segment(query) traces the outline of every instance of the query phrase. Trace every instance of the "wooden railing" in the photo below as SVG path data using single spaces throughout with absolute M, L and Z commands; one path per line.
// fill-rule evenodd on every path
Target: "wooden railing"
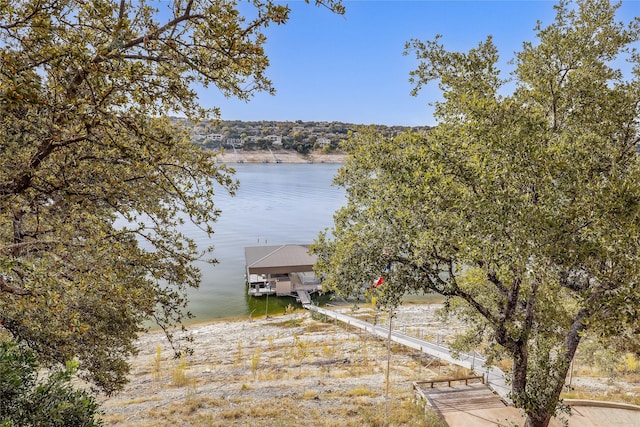
M 414 382 L 414 388 L 424 384 L 428 384 L 430 388 L 434 388 L 434 384 L 447 383 L 447 387 L 451 387 L 453 383 L 457 383 L 464 382 L 465 385 L 468 385 L 470 381 L 475 382 L 480 381 L 483 385 L 485 382 L 484 376 L 471 376 L 469 377 L 455 379 L 433 380 L 422 381 Z

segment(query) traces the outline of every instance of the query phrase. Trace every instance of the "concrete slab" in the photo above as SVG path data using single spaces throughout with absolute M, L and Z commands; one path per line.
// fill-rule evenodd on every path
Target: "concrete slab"
M 582 406 L 574 407 L 572 409 L 572 416 L 568 417 L 568 427 L 640 427 L 640 411 L 626 409 Z M 508 427 L 524 425 L 525 419 L 517 408 L 505 407 L 500 409 L 491 409 L 449 412 L 444 414 L 444 419 L 450 427 L 494 427 L 501 426 Z M 562 419 L 554 418 L 550 423 L 550 427 L 563 427 Z
M 490 427 L 503 426 L 508 427 L 523 426 L 525 422 L 520 410 L 510 406 L 506 406 L 504 402 L 484 384 L 470 384 L 450 387 L 420 388 L 434 410 L 441 415 L 450 427 Z M 568 427 L 640 427 L 640 406 L 608 402 L 573 400 L 564 400 L 572 409 L 572 414 L 568 419 Z M 564 425 L 561 418 L 554 418 L 550 423 L 550 427 L 560 427 Z

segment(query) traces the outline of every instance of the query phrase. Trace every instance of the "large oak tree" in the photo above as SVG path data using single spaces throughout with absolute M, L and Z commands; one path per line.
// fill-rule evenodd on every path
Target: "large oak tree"
M 579 342 L 587 331 L 604 336 L 623 332 L 640 313 L 640 170 L 639 145 L 640 63 L 632 47 L 639 39 L 640 20 L 620 24 L 614 17 L 619 6 L 604 0 L 584 0 L 573 3 L 560 1 L 554 23 L 536 28 L 537 43 L 525 43 L 515 58 L 516 69 L 509 82 L 502 78 L 497 65 L 499 55 L 490 37 L 467 52 L 449 52 L 439 40 L 409 42 L 406 52 L 415 53 L 420 63 L 411 76 L 417 92 L 423 85 L 438 82 L 444 98 L 436 104 L 437 125 L 426 134 L 408 134 L 386 139 L 364 129 L 345 144 L 350 156 L 335 181 L 347 190 L 347 205 L 336 214 L 333 230 L 320 236 L 314 249 L 319 255 L 318 267 L 328 285 L 346 294 L 358 292 L 383 273 L 385 280 L 379 299 L 393 306 L 408 291 L 433 291 L 447 297 L 448 307 L 469 321 L 470 330 L 458 343 L 481 348 L 494 360 L 506 357 L 512 361 L 511 381 L 513 402 L 526 413 L 528 426 L 546 426 L 558 409 L 565 378 Z M 614 66 L 622 56 L 633 61 L 633 74 L 625 75 Z
M 222 0 L 128 1 L 38 0 L 0 1 L 0 329 L 37 352 L 42 361 L 63 362 L 76 357 L 86 377 L 108 393 L 122 387 L 128 369 L 126 358 L 136 351 L 133 344 L 145 321 L 153 317 L 165 329 L 179 322 L 184 314 L 186 289 L 197 286 L 200 279 L 192 261 L 203 258 L 215 262 L 180 231 L 180 223 L 191 221 L 210 234 L 219 212 L 213 202 L 214 190 L 234 191 L 236 185 L 229 170 L 217 164 L 190 142 L 187 134 L 165 117 L 169 114 L 182 115 L 194 120 L 218 114 L 199 107 L 195 85 L 215 88 L 226 96 L 248 99 L 257 91 L 274 92 L 265 72 L 269 63 L 264 50 L 266 26 L 287 22 L 289 7 L 271 0 L 241 2 Z M 338 12 L 343 12 L 338 0 L 315 1 Z

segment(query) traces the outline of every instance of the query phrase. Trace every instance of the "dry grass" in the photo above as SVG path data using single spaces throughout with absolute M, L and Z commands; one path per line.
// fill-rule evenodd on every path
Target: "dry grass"
M 188 359 L 164 360 L 157 346 L 151 347 L 143 359 L 134 364 L 131 389 L 105 403 L 104 425 L 123 426 L 299 426 L 312 419 L 315 426 L 411 426 L 440 425 L 436 416 L 431 422 L 418 406 L 413 405 L 412 382 L 439 374 L 425 366 L 429 364 L 440 366 L 429 359 L 393 345 L 391 378 L 392 384 L 388 406 L 385 401 L 386 343 L 357 331 L 346 331 L 335 324 L 315 321 L 308 315 L 293 313 L 281 321 L 266 320 L 260 325 L 264 334 L 248 336 L 246 328 L 232 335 L 229 331 L 220 332 L 220 338 L 208 335 L 207 339 L 218 346 L 215 352 L 205 347 Z M 256 328 L 256 322 L 251 322 L 250 329 Z M 381 411 L 387 405 L 390 411 Z
M 105 426 L 294 426 L 307 425 L 311 419 L 314 426 L 362 427 L 367 426 L 444 426 L 443 422 L 431 412 L 425 414 L 419 406 L 413 404 L 412 381 L 466 376 L 467 372 L 402 346 L 392 344 L 389 396 L 386 400 L 386 370 L 387 350 L 386 341 L 375 338 L 362 331 L 332 321 L 326 322 L 312 319 L 310 315 L 296 312 L 281 317 L 206 326 L 197 332 L 195 354 L 178 362 L 162 357 L 158 345 L 163 345 L 162 355 L 171 354 L 161 335 L 144 337 L 141 354 L 133 362 L 132 383 L 121 395 L 105 401 Z M 606 393 L 578 388 L 564 397 L 616 400 L 639 404 L 640 388 L 619 387 L 612 383 Z M 618 378 L 639 384 L 635 358 L 628 357 L 616 363 L 625 371 L 618 373 Z M 424 326 L 408 326 L 412 334 L 445 336 L 441 331 L 433 331 Z M 599 376 L 602 371 L 592 370 L 593 375 Z M 586 370 L 586 364 L 575 369 Z M 510 370 L 506 362 L 501 368 Z
M 614 400 L 619 402 L 628 403 L 636 405 L 640 405 L 640 386 L 634 390 L 626 390 L 614 389 L 611 393 L 603 394 L 600 392 L 595 392 L 583 389 L 576 389 L 563 392 L 562 397 L 564 399 L 573 399 L 603 401 L 610 401 Z
M 346 392 L 346 396 L 357 397 L 365 396 L 368 397 L 376 397 L 380 395 L 379 391 L 377 391 L 373 390 L 366 386 L 360 386 Z
M 180 420 L 188 425 L 211 426 L 295 426 L 304 425 L 313 420 L 313 426 L 334 426 L 339 425 L 347 427 L 376 426 L 446 426 L 443 421 L 432 415 L 425 415 L 419 407 L 407 402 L 394 402 L 390 404 L 388 413 L 380 409 L 386 405 L 375 402 L 360 402 L 344 406 L 334 407 L 323 410 L 316 408 L 311 408 L 302 412 L 298 410 L 295 399 L 286 398 L 276 402 L 257 402 L 249 401 L 243 402 L 232 408 L 215 413 L 205 411 L 194 414 L 186 414 L 190 416 Z M 336 420 L 344 420 L 337 424 Z
M 152 396 L 144 396 L 128 401 L 121 403 L 124 405 L 137 405 L 143 403 L 157 401 L 162 400 L 158 397 Z

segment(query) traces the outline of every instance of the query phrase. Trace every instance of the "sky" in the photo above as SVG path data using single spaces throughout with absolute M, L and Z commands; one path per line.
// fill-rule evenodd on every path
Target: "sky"
M 301 0 L 287 1 L 291 9 L 290 19 L 285 25 L 268 27 L 266 34 L 268 39 L 265 48 L 271 64 L 267 72 L 276 90 L 276 96 L 260 93 L 247 102 L 226 98 L 213 87 L 200 92 L 200 102 L 207 107 L 220 107 L 222 120 L 267 121 L 336 121 L 350 123 L 413 126 L 435 125 L 431 103 L 441 96 L 435 83 L 424 88 L 416 98 L 410 95 L 409 73 L 419 65 L 415 56 L 403 55 L 405 43 L 411 39 L 430 40 L 440 33 L 442 42 L 448 50 L 467 51 L 491 35 L 499 51 L 501 68 L 507 75 L 514 67 L 508 63 L 521 48 L 523 41 L 535 41 L 535 23 L 551 24 L 555 16 L 554 2 L 542 0 L 528 1 L 442 1 L 420 0 L 406 1 L 346 0 L 346 15 L 337 15 L 324 8 L 306 4 Z M 616 18 L 627 22 L 640 15 L 640 0 L 631 0 L 624 3 Z

